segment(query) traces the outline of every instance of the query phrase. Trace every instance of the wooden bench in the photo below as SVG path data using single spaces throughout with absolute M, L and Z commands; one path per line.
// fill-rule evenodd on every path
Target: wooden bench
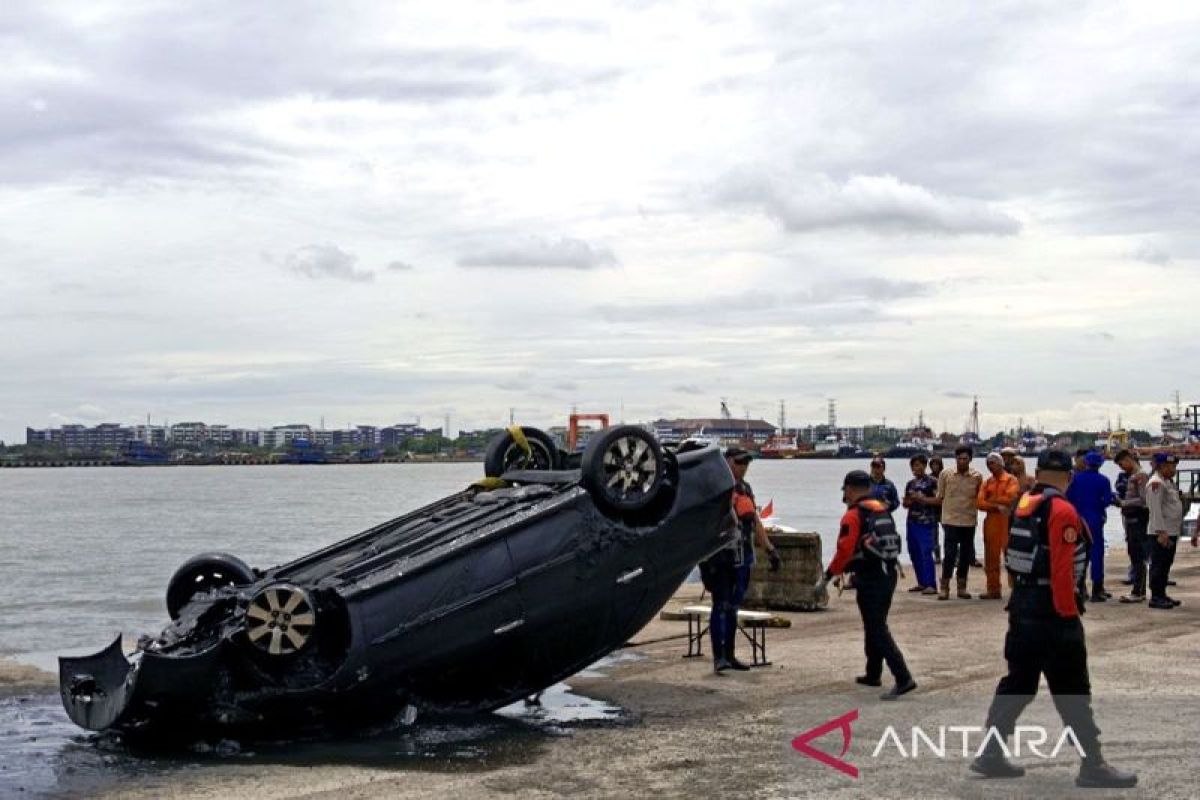
M 737 629 L 750 644 L 752 651 L 751 667 L 770 666 L 766 650 L 766 632 L 773 618 L 772 614 L 765 612 L 738 610 L 737 615 Z M 680 613 L 686 618 L 688 625 L 688 650 L 684 658 L 702 657 L 702 646 L 703 638 L 708 632 L 711 607 L 703 605 L 691 605 L 681 608 Z

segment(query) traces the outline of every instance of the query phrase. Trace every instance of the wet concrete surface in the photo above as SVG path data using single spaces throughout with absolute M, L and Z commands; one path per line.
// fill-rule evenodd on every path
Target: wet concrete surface
M 546 740 L 567 735 L 579 727 L 625 724 L 629 719 L 618 706 L 574 693 L 567 684 L 558 684 L 544 691 L 535 702 L 520 702 L 488 715 L 422 715 L 410 708 L 391 723 L 348 736 L 245 742 L 227 739 L 193 742 L 185 746 L 157 750 L 129 746 L 116 735 L 83 732 L 66 718 L 57 695 L 41 694 L 0 698 L 0 798 L 92 797 L 128 784 L 153 785 L 190 773 L 193 777 L 207 769 L 221 769 L 232 764 L 254 767 L 346 765 L 361 768 L 469 772 L 530 763 L 539 757 Z M 601 665 L 590 670 L 592 677 L 602 677 Z

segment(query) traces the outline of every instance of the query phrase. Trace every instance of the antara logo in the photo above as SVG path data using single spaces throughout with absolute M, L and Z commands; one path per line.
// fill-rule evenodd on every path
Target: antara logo
M 877 759 L 885 750 L 892 749 L 903 759 L 913 760 L 925 757 L 932 757 L 944 760 L 958 753 L 964 758 L 982 755 L 990 744 L 997 746 L 1006 757 L 1029 755 L 1044 759 L 1054 759 L 1067 746 L 1082 758 L 1084 751 L 1072 728 L 1066 726 L 1049 751 L 1042 749 L 1052 741 L 1046 729 L 1039 726 L 1017 726 L 1013 733 L 1014 745 L 1011 749 L 995 727 L 984 728 L 976 726 L 940 726 L 932 736 L 919 726 L 912 726 L 909 739 L 910 745 L 907 749 L 903 739 L 894 726 L 889 725 L 883 732 L 870 756 Z M 794 738 L 790 744 L 797 752 L 856 779 L 860 774 L 857 767 L 844 759 L 852 743 L 852 724 L 858 720 L 860 712 L 856 709 L 811 729 Z M 836 756 L 815 748 L 811 742 L 837 730 L 842 732 L 842 751 Z M 955 738 L 960 740 L 960 748 L 951 746 Z
M 841 759 L 849 750 L 852 740 L 852 723 L 858 719 L 859 711 L 856 709 L 803 733 L 793 739 L 791 745 L 798 752 L 821 763 L 834 768 L 854 778 L 859 777 L 859 770 L 853 765 Z M 832 756 L 811 746 L 810 742 L 838 729 L 842 730 L 843 742 L 842 750 L 838 757 Z

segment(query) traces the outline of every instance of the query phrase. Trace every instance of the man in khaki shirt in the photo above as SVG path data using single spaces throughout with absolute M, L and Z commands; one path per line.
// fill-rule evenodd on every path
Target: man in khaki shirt
M 967 590 L 967 579 L 970 568 L 975 559 L 975 532 L 978 518 L 977 497 L 983 481 L 981 474 L 970 467 L 973 451 L 969 446 L 962 445 L 955 449 L 956 470 L 944 470 L 939 477 L 936 502 L 942 509 L 941 519 L 945 537 L 945 546 L 938 600 L 949 600 L 949 584 L 957 563 L 957 597 L 971 600 L 971 594 Z

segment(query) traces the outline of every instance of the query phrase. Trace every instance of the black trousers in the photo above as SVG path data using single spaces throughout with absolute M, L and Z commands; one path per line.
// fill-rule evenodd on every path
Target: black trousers
M 975 559 L 975 536 L 976 528 L 972 526 L 959 526 L 943 524 L 945 535 L 945 544 L 941 576 L 943 582 L 948 582 L 953 575 L 957 564 L 957 576 L 960 581 L 966 581 L 972 564 Z
M 897 568 L 893 566 L 884 569 L 880 563 L 874 563 L 855 573 L 856 601 L 863 621 L 867 678 L 881 679 L 883 666 L 885 662 L 898 684 L 904 684 L 912 679 L 904 659 L 890 632 L 887 621 L 897 582 Z
M 1145 594 L 1147 578 L 1147 530 L 1148 520 L 1142 516 L 1123 516 L 1123 522 L 1126 534 L 1127 551 L 1130 560 L 1132 585 L 1131 594 L 1140 596 Z
M 1171 538 L 1169 547 L 1163 547 L 1154 536 L 1150 536 L 1149 548 L 1150 552 L 1149 583 L 1152 598 L 1166 598 L 1166 591 L 1170 570 L 1175 559 L 1177 543 L 1177 538 Z
M 1004 649 L 1009 671 L 999 682 L 987 718 L 987 725 L 1006 737 L 1012 734 L 1019 716 L 1037 694 L 1040 677 L 1044 675 L 1055 706 L 1064 724 L 1072 728 L 1087 758 L 1100 759 L 1099 729 L 1095 722 L 1092 708 L 1084 629 L 1079 618 L 1065 619 L 1053 615 L 1048 588 L 1026 589 L 1018 587 L 1014 591 Z M 1021 599 L 1020 594 L 1045 596 Z

